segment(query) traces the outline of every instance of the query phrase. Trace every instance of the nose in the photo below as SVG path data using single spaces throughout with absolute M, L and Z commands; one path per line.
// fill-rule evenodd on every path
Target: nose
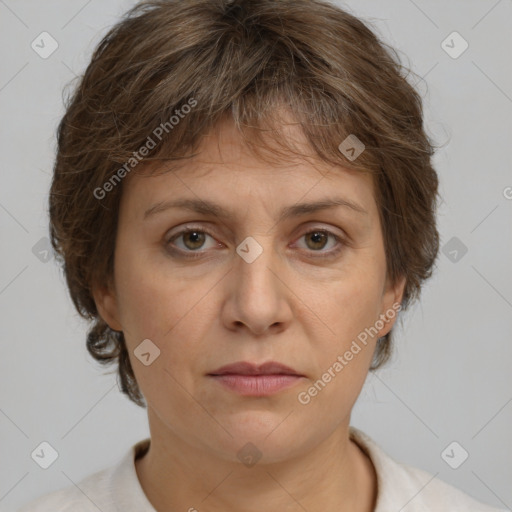
M 252 335 L 261 336 L 271 332 L 276 333 L 285 329 L 290 324 L 292 317 L 292 307 L 290 303 L 291 293 L 284 270 L 282 259 L 275 251 L 272 246 L 270 237 L 261 237 L 257 239 L 250 237 L 242 242 L 238 247 L 232 270 L 229 274 L 226 289 L 226 295 L 221 314 L 222 321 L 229 330 L 248 330 Z

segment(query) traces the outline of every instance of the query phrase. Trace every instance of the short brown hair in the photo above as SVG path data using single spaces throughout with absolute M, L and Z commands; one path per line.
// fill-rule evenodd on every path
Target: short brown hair
M 93 286 L 112 282 L 115 241 L 122 184 L 111 180 L 127 175 L 129 162 L 158 126 L 168 127 L 144 158 L 144 163 L 163 161 L 177 163 L 194 152 L 202 136 L 228 115 L 236 125 L 250 146 L 269 147 L 270 138 L 263 140 L 256 128 L 279 126 L 278 109 L 285 106 L 292 113 L 316 156 L 331 164 L 373 174 L 385 248 L 387 272 L 394 284 L 401 277 L 406 277 L 402 309 L 419 296 L 421 285 L 431 274 L 440 244 L 435 215 L 439 180 L 431 162 L 435 146 L 423 129 L 422 97 L 406 79 L 411 70 L 400 63 L 398 52 L 385 43 L 362 21 L 345 10 L 320 0 L 162 0 L 141 2 L 129 11 L 100 41 L 85 72 L 66 101 L 66 111 L 58 127 L 58 148 L 49 198 L 50 236 L 56 255 L 63 268 L 70 294 L 79 315 L 93 322 L 86 337 L 89 354 L 102 363 L 117 362 L 122 391 L 138 405 L 146 406 L 132 369 L 123 333 L 112 330 L 98 313 L 92 293 Z M 365 150 L 353 161 L 337 148 L 351 134 L 365 145 Z M 390 356 L 391 332 L 377 344 L 371 369 L 379 368 Z M 175 124 L 169 118 L 193 99 L 195 106 Z M 272 138 L 285 152 L 294 151 L 284 136 Z M 132 172 L 142 172 L 146 165 L 141 165 Z

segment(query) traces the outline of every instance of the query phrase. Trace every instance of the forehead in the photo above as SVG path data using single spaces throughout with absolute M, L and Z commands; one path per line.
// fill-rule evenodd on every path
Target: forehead
M 314 154 L 305 140 L 301 128 L 296 124 L 290 124 L 280 127 L 280 136 L 287 137 L 286 143 L 297 149 L 296 153 L 289 152 L 284 155 L 281 146 L 277 154 L 273 151 L 276 146 L 271 138 L 265 139 L 269 146 L 254 147 L 246 143 L 232 121 L 225 120 L 203 136 L 194 156 L 177 161 L 153 162 L 127 177 L 124 182 L 122 203 L 130 202 L 130 208 L 139 210 L 157 202 L 168 200 L 176 196 L 199 199 L 210 199 L 218 203 L 228 204 L 245 203 L 249 200 L 265 200 L 269 203 L 290 203 L 308 200 L 316 200 L 341 195 L 365 206 L 370 211 L 374 202 L 374 183 L 371 174 L 326 163 Z

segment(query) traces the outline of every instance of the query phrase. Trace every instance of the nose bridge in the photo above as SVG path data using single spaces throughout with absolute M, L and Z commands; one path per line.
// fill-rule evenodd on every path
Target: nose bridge
M 252 236 L 248 236 L 237 246 L 236 250 L 239 260 L 235 260 L 236 281 L 244 287 L 249 287 L 253 293 L 260 291 L 270 292 L 267 288 L 273 285 L 275 278 L 274 273 L 270 270 L 276 266 L 277 256 L 275 253 L 272 238 L 269 234 L 268 236 L 258 236 L 258 239 Z
M 273 236 L 246 237 L 236 248 L 238 258 L 234 260 L 233 277 L 234 281 L 231 288 L 230 307 L 231 312 L 254 333 L 261 333 L 274 324 L 279 323 L 285 323 L 289 320 L 281 297 L 282 289 L 278 275 L 278 262 L 279 258 L 274 249 Z M 232 317 L 232 321 L 236 319 Z

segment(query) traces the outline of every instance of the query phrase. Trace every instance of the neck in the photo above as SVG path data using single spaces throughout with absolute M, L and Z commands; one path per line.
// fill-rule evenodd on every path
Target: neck
M 208 453 L 201 447 L 191 446 L 168 429 L 152 428 L 150 450 L 135 463 L 138 478 L 146 495 L 157 512 L 172 510 L 221 512 L 258 512 L 262 510 L 281 510 L 289 512 L 298 512 L 322 510 L 328 512 L 373 512 L 377 495 L 376 474 L 372 462 L 349 437 L 348 421 L 321 444 L 281 462 L 269 464 L 257 463 L 251 466 L 225 459 L 218 453 Z M 153 415 L 153 427 L 157 420 Z

